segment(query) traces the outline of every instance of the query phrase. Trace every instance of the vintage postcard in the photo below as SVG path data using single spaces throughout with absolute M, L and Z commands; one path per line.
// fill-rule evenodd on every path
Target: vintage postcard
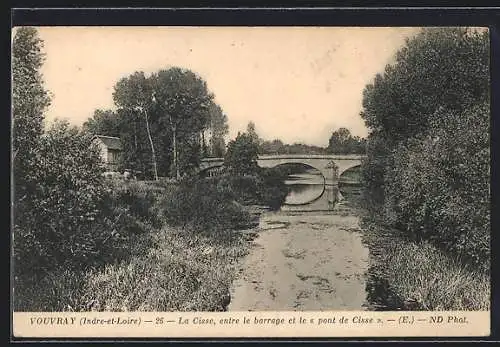
M 13 336 L 30 338 L 149 337 L 429 337 L 490 336 L 490 53 L 488 28 L 474 27 L 14 27 L 12 33 L 12 261 Z

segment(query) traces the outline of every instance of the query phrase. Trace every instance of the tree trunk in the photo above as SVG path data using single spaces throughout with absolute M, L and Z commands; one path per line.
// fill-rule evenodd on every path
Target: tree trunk
M 152 155 L 153 166 L 154 176 L 156 181 L 158 181 L 158 177 L 157 166 L 155 151 L 154 146 L 151 135 L 150 131 L 148 115 L 147 111 L 144 108 L 144 111 L 146 119 L 146 125 L 148 136 L 150 143 Z
M 135 119 L 133 123 L 134 127 L 134 143 L 135 147 L 134 147 L 137 154 L 138 148 L 137 133 L 136 124 L 137 126 L 136 121 Z
M 176 138 L 177 134 L 176 132 L 176 128 L 174 125 L 173 130 L 173 150 L 174 160 L 174 164 L 176 179 L 180 179 L 180 174 L 178 162 L 177 140 Z

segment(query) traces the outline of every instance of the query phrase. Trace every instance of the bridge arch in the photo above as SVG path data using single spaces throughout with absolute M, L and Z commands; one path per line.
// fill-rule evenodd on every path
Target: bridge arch
M 330 158 L 326 157 L 316 158 L 318 157 L 298 156 L 288 156 L 285 155 L 281 156 L 260 156 L 257 162 L 260 167 L 274 167 L 283 164 L 300 164 L 309 166 L 318 170 L 325 179 L 325 184 L 333 184 L 335 180 L 335 175 L 334 171 L 336 166 L 334 162 Z
M 321 169 L 315 166 L 314 165 L 303 160 L 291 160 L 289 161 L 281 162 L 277 163 L 274 165 L 270 164 L 265 166 L 259 165 L 260 167 L 271 168 L 275 168 L 288 165 L 295 164 L 304 165 L 302 166 L 307 167 L 318 171 L 321 175 L 324 181 L 326 181 L 326 178 L 324 174 Z
M 339 175 L 339 180 L 340 180 L 344 177 L 349 173 L 353 171 L 354 170 L 360 170 L 362 165 L 361 162 L 360 164 L 352 166 L 346 169 L 341 173 Z
M 299 184 L 299 185 L 312 186 L 317 185 L 315 186 L 321 185 L 319 193 L 315 195 L 311 198 L 306 201 L 300 202 L 284 202 L 284 205 L 295 206 L 301 206 L 310 204 L 320 199 L 325 193 L 326 187 L 325 182 L 326 184 L 326 179 L 322 172 L 317 168 L 308 164 L 301 162 L 288 162 L 284 163 L 280 163 L 274 166 L 270 166 L 267 168 L 277 168 L 281 166 L 294 165 L 300 165 L 306 168 L 314 170 L 318 172 L 322 179 L 320 183 L 314 184 L 309 183 L 305 184 L 289 182 L 287 185 L 292 186 Z M 287 175 L 301 174 L 300 173 L 296 173 L 291 172 Z

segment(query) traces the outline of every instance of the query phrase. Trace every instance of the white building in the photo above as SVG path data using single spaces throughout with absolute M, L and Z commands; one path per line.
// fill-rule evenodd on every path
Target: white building
M 96 135 L 95 140 L 101 150 L 101 157 L 103 162 L 106 166 L 108 171 L 117 171 L 120 157 L 122 149 L 121 142 L 120 138 L 100 135 Z

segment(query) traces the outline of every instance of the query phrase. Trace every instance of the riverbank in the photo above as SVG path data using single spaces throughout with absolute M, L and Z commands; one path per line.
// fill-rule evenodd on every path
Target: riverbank
M 363 240 L 368 246 L 370 250 L 370 261 L 368 294 L 373 310 L 490 310 L 490 276 L 460 262 L 427 242 L 416 242 L 409 240 L 401 233 L 396 230 L 383 227 L 367 215 L 363 215 L 361 227 L 363 231 Z
M 255 211 L 228 198 L 227 194 L 219 191 L 212 182 L 198 181 L 180 185 L 166 185 L 161 182 L 150 185 L 143 182 L 112 182 L 109 208 L 116 208 L 128 217 L 114 235 L 117 239 L 127 237 L 122 243 L 122 252 L 109 254 L 108 260 L 98 263 L 99 257 L 94 257 L 90 265 L 69 267 L 61 266 L 18 279 L 14 297 L 16 311 L 216 311 L 224 311 L 229 301 L 229 288 L 236 273 L 232 267 L 247 251 L 250 234 L 237 231 L 243 228 L 250 228 L 256 224 Z
M 152 234 L 152 246 L 145 247 L 128 261 L 107 265 L 103 268 L 90 270 L 85 272 L 77 272 L 66 269 L 51 274 L 38 284 L 32 293 L 24 293 L 24 299 L 33 301 L 24 303 L 34 311 L 113 311 L 117 312 L 130 311 L 224 311 L 229 301 L 229 288 L 234 278 L 236 261 L 246 254 L 248 247 L 247 239 L 238 233 L 222 240 L 175 228 L 166 227 Z

